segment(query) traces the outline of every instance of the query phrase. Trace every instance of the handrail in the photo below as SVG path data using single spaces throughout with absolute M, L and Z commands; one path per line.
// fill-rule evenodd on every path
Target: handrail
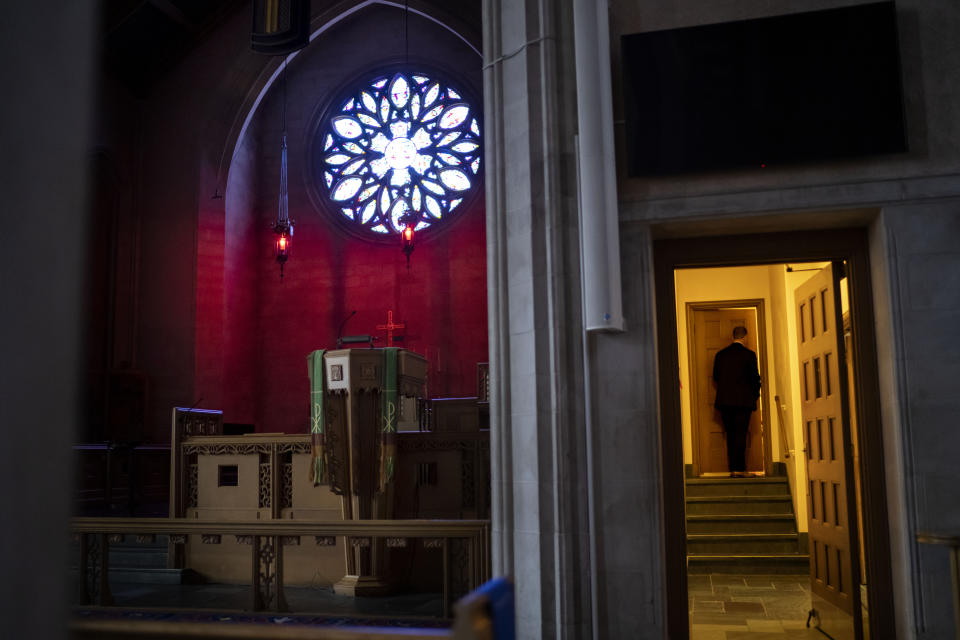
M 463 538 L 483 535 L 489 528 L 489 520 L 365 520 L 320 521 L 292 520 L 220 521 L 179 518 L 112 518 L 78 517 L 71 520 L 71 531 L 75 533 L 138 534 L 193 534 L 309 536 L 314 535 L 360 537 L 424 537 Z
M 266 442 L 273 443 L 308 443 L 312 440 L 310 434 L 261 433 L 251 433 L 240 435 L 225 435 L 221 434 L 209 435 L 193 435 L 185 436 L 181 441 L 181 446 L 191 443 L 195 444 L 200 443 L 207 445 L 212 444 L 254 444 Z
M 251 545 L 253 561 L 251 565 L 252 610 L 286 611 L 283 578 L 283 547 L 289 545 L 300 545 L 300 537 L 314 536 L 317 546 L 333 546 L 336 537 L 344 537 L 360 546 L 371 546 L 373 539 L 384 539 L 386 547 L 406 547 L 408 538 L 422 538 L 426 548 L 439 549 L 443 555 L 443 607 L 445 615 L 450 616 L 452 591 L 468 592 L 489 579 L 491 570 L 489 550 L 491 524 L 486 520 L 364 520 L 318 521 L 297 520 L 219 521 L 178 518 L 82 518 L 71 519 L 71 531 L 80 543 L 80 604 L 113 605 L 109 584 L 109 546 L 111 542 L 121 542 L 125 535 L 136 535 L 139 541 L 153 540 L 156 535 L 168 535 L 172 544 L 182 550 L 191 535 L 200 537 L 204 544 L 220 544 L 222 536 L 235 536 L 238 543 Z
M 942 545 L 949 548 L 950 556 L 949 560 L 953 586 L 953 601 L 955 637 L 960 640 L 960 530 L 952 531 L 920 531 L 916 533 L 916 540 L 920 543 L 927 544 Z
M 784 459 L 789 458 L 792 453 L 795 453 L 795 449 L 791 442 L 787 431 L 785 425 L 784 415 L 780 397 L 779 395 L 775 395 L 774 399 L 777 410 L 779 430 L 781 439 L 781 441 L 787 445 L 786 449 L 784 453 Z
M 239 622 L 220 624 L 205 622 L 178 622 L 159 620 L 140 620 L 130 617 L 119 620 L 89 619 L 73 619 L 69 625 L 70 637 L 74 640 L 127 640 L 131 638 L 148 638 L 152 639 L 173 638 L 180 640 L 252 640 L 267 637 L 273 640 L 433 640 L 456 638 L 449 629 L 441 629 L 408 627 L 398 628 L 335 626 L 316 626 L 301 624 L 263 624 Z
M 954 532 L 917 531 L 916 536 L 919 543 L 930 544 L 943 545 L 953 548 L 960 548 L 960 531 Z

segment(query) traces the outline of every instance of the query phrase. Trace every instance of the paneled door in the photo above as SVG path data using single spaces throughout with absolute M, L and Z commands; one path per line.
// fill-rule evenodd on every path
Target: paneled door
M 844 405 L 846 398 L 846 368 L 839 365 L 844 362 L 843 343 L 838 327 L 842 328 L 838 284 L 834 279 L 834 266 L 826 266 L 794 291 L 795 301 L 802 422 L 807 470 L 807 492 L 811 591 L 841 611 L 823 607 L 818 612 L 823 629 L 837 624 L 846 628 L 837 630 L 843 638 L 852 633 L 852 620 L 840 612 L 850 614 L 859 609 L 859 596 L 853 568 L 858 559 L 851 555 L 851 549 L 855 550 L 856 519 L 851 517 L 850 491 L 852 465 L 849 426 Z M 818 609 L 816 597 L 813 608 Z
M 758 354 L 757 312 L 755 307 L 732 308 L 705 308 L 695 305 L 688 314 L 688 319 L 692 315 L 692 328 L 690 344 L 691 415 L 696 471 L 698 475 L 728 472 L 726 437 L 719 411 L 714 408 L 716 386 L 712 378 L 714 357 L 718 351 L 730 345 L 732 341 L 732 331 L 737 326 L 745 326 L 748 332 L 745 345 Z M 747 439 L 746 465 L 749 472 L 760 472 L 764 471 L 762 433 L 762 403 L 758 403 L 758 410 L 752 413 Z

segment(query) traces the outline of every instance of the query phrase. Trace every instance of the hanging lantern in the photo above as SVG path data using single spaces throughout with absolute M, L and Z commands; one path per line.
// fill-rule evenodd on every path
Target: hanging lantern
M 289 219 L 287 197 L 286 138 L 285 134 L 282 138 L 281 159 L 281 181 L 278 212 L 278 217 L 272 228 L 277 237 L 275 244 L 275 258 L 280 267 L 280 277 L 283 279 L 284 265 L 289 257 L 291 239 L 293 234 L 293 222 Z
M 280 267 L 280 279 L 283 280 L 283 267 L 290 255 L 290 239 L 293 234 L 293 225 L 288 224 L 285 229 L 282 224 L 278 224 L 272 229 L 277 235 L 277 240 L 274 244 L 274 254 Z
M 279 220 L 275 225 L 273 230 L 277 234 L 277 238 L 275 242 L 275 257 L 276 261 L 280 266 L 280 277 L 283 278 L 284 272 L 284 263 L 289 259 L 291 241 L 293 230 L 293 225 L 287 220 L 285 224 Z
M 280 276 L 282 281 L 284 273 L 284 264 L 289 259 L 290 244 L 293 233 L 293 222 L 289 217 L 287 178 L 287 151 L 286 128 L 286 76 L 283 80 L 283 105 L 282 109 L 283 119 L 283 132 L 281 138 L 281 160 L 280 183 L 278 203 L 278 215 L 272 229 L 277 236 L 275 243 L 275 258 L 280 267 Z M 286 72 L 286 60 L 282 71 Z
M 402 249 L 407 261 L 407 267 L 409 270 L 410 257 L 415 247 L 414 234 L 415 236 L 414 222 L 411 220 L 407 220 L 401 234 L 401 243 Z

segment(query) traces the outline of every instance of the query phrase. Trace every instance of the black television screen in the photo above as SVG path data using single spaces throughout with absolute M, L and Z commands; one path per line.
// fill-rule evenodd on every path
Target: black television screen
M 893 1 L 727 23 L 634 34 L 621 37 L 628 167 L 631 176 L 673 174 L 726 168 L 763 167 L 836 158 L 906 151 L 896 16 Z

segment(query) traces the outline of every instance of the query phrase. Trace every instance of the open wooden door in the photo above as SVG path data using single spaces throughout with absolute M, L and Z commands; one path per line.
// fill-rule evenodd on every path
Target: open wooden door
M 758 354 L 757 307 L 719 308 L 709 308 L 699 305 L 692 305 L 688 311 L 688 321 L 692 331 L 688 343 L 690 351 L 691 413 L 695 471 L 697 475 L 728 472 L 726 437 L 719 411 L 714 408 L 716 386 L 712 378 L 714 358 L 717 352 L 731 344 L 733 328 L 743 325 L 747 330 L 745 345 Z M 762 402 L 758 402 L 758 410 L 752 413 L 747 437 L 746 456 L 746 471 L 760 473 L 764 471 L 762 415 Z M 762 387 L 761 394 L 766 393 Z
M 855 498 L 851 497 L 853 488 L 848 392 L 844 350 L 837 272 L 841 262 L 824 268 L 795 290 L 802 415 L 807 467 L 808 520 L 811 588 L 814 595 L 813 607 L 820 626 L 836 638 L 861 637 L 859 613 L 858 556 L 856 538 Z M 829 604 L 818 603 L 817 596 Z

